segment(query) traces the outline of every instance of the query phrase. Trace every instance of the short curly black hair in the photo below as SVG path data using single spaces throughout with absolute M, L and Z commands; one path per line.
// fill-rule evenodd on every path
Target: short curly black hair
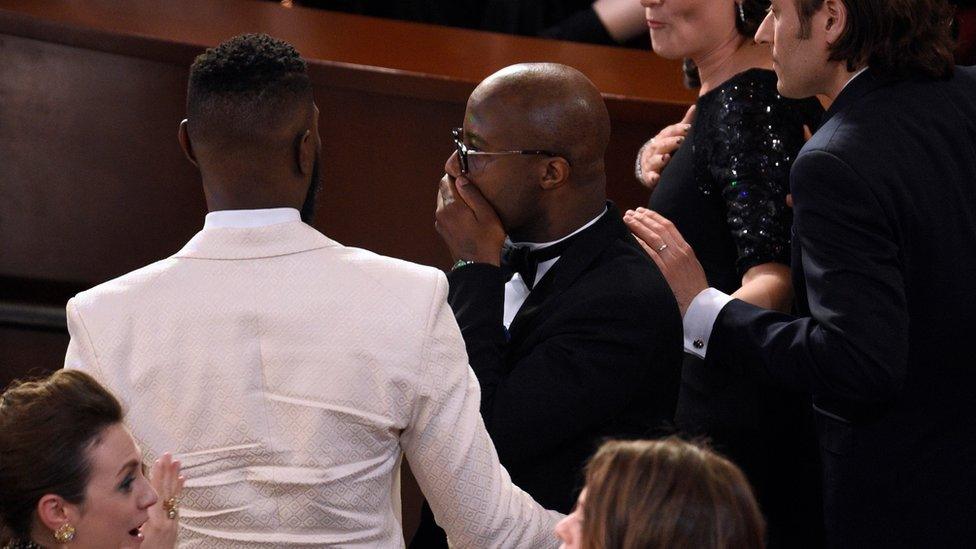
M 198 56 L 191 66 L 187 97 L 187 111 L 191 129 L 199 138 L 203 134 L 253 134 L 262 132 L 298 100 L 311 106 L 312 93 L 306 63 L 291 44 L 264 34 L 244 34 L 232 38 Z

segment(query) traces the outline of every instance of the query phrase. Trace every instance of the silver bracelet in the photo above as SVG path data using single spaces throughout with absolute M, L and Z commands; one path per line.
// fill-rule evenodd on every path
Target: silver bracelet
M 635 163 L 635 171 L 634 171 L 636 179 L 642 184 L 644 183 L 644 179 L 643 174 L 641 163 L 641 159 L 645 150 L 649 145 L 653 144 L 654 138 L 648 141 L 639 149 Z
M 458 259 L 453 265 L 451 271 L 453 271 L 465 266 L 476 263 L 475 261 L 462 259 Z

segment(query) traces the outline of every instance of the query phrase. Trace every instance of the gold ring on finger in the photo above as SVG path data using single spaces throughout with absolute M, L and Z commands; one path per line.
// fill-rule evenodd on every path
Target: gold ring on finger
M 162 504 L 163 509 L 166 513 L 167 518 L 173 520 L 177 519 L 178 515 L 179 497 L 172 496 L 164 500 Z

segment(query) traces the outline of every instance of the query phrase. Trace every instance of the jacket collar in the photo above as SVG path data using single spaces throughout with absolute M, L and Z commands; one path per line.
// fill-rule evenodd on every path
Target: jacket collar
M 824 124 L 836 114 L 845 110 L 866 94 L 889 83 L 889 81 L 879 76 L 870 68 L 868 68 L 849 82 L 838 95 L 825 114 L 823 120 Z
M 208 228 L 197 233 L 174 257 L 204 259 L 251 259 L 282 256 L 327 247 L 340 245 L 301 221 L 290 222 L 251 228 Z
M 553 299 L 568 289 L 579 277 L 608 247 L 611 241 L 630 235 L 629 231 L 623 223 L 619 211 L 612 202 L 607 201 L 607 210 L 598 221 L 576 236 L 572 246 L 565 250 L 552 268 L 537 282 L 510 325 L 513 347 L 519 343 L 515 340 L 524 338 L 524 325 L 528 325 L 537 316 L 541 309 Z

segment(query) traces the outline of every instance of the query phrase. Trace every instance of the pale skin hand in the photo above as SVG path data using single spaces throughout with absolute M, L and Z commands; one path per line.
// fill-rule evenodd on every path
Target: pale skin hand
M 638 153 L 641 176 L 638 181 L 653 192 L 660 180 L 662 171 L 670 161 L 674 153 L 684 141 L 694 119 L 696 107 L 692 105 L 679 123 L 668 126 L 663 129 L 654 137 L 642 146 Z
M 498 266 L 506 234 L 496 213 L 477 187 L 463 176 L 456 179 L 446 174 L 440 181 L 436 204 L 435 227 L 449 249 L 454 260 L 461 259 Z
M 704 271 L 691 248 L 671 222 L 656 212 L 643 208 L 633 211 L 627 211 L 624 220 L 644 250 L 656 263 L 673 291 L 683 317 L 693 299 L 708 286 Z M 788 311 L 792 298 L 792 288 L 790 280 L 790 269 L 784 265 L 773 263 L 766 263 L 750 268 L 742 278 L 742 287 L 731 296 L 770 310 Z M 665 243 L 667 248 L 660 250 Z
M 638 242 L 656 264 L 666 279 L 673 292 L 683 318 L 692 300 L 708 286 L 704 271 L 694 252 L 670 221 L 659 214 L 645 208 L 627 211 L 624 217 L 624 221 L 637 238 Z
M 174 460 L 169 453 L 165 453 L 162 457 L 154 462 L 151 471 L 150 483 L 158 495 L 158 502 L 148 509 L 149 519 L 143 527 L 144 540 L 140 547 L 144 549 L 173 549 L 176 545 L 178 529 L 178 519 L 169 519 L 163 505 L 164 501 L 171 497 L 180 497 L 185 479 L 180 473 L 181 464 L 178 460 Z

